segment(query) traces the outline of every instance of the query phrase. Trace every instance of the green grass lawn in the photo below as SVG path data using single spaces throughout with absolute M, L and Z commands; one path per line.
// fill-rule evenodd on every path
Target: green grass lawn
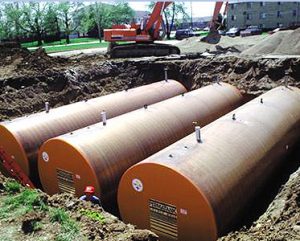
M 108 43 L 106 42 L 102 42 L 104 43 L 95 43 L 87 44 L 69 45 L 65 45 L 47 46 L 43 47 L 46 51 L 47 53 L 60 52 L 66 51 L 77 50 L 93 48 L 103 48 L 108 46 Z
M 85 49 L 94 48 L 104 48 L 108 47 L 108 43 L 107 42 L 104 42 L 100 43 L 89 43 L 73 45 L 62 45 L 46 46 L 42 46 L 45 50 L 48 53 L 61 52 L 68 51 Z M 35 51 L 35 49 L 30 49 L 30 51 Z
M 70 39 L 70 43 L 72 44 L 93 42 L 94 41 L 98 41 L 98 39 L 96 38 L 77 38 L 75 39 Z M 64 45 L 66 44 L 66 40 L 65 39 L 61 39 L 61 41 L 56 41 L 49 43 L 43 43 L 42 47 L 47 46 L 60 45 Z M 33 47 L 38 47 L 37 43 L 39 42 L 35 41 L 32 41 L 34 42 L 23 43 L 21 44 L 23 48 L 24 47 L 28 48 Z

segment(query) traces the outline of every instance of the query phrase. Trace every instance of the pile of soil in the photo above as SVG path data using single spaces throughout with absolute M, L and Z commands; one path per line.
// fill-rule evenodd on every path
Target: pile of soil
M 69 63 L 68 59 L 57 57 L 52 57 L 46 54 L 45 50 L 39 47 L 35 52 L 31 52 L 25 48 L 18 47 L 10 48 L 5 46 L 0 48 L 0 67 L 1 65 L 0 74 L 0 80 L 9 76 L 13 77 L 17 75 L 27 75 L 32 74 L 37 72 L 41 73 L 49 69 L 54 70 L 57 68 L 62 68 Z
M 215 54 L 234 53 L 239 53 L 253 46 L 267 37 L 267 35 L 258 35 L 254 36 L 251 36 L 243 38 L 241 37 L 234 37 L 222 36 L 220 42 L 217 44 L 210 44 L 203 42 L 200 41 L 201 37 L 193 37 L 185 39 L 179 42 L 176 46 L 179 47 L 182 53 L 188 53 L 197 52 L 202 53 L 206 52 Z
M 267 54 L 278 55 L 300 55 L 300 28 L 293 30 L 281 31 L 277 32 L 270 36 L 266 38 L 262 41 L 256 44 L 252 47 L 242 52 L 242 55 L 263 55 Z
M 50 68 L 60 67 L 68 63 L 68 60 L 63 58 L 57 57 L 56 58 L 48 56 L 47 54 L 43 48 L 38 48 L 37 50 L 24 56 L 22 60 L 17 66 L 18 69 L 26 68 L 30 68 L 30 69 L 43 71 Z
M 93 204 L 89 202 L 82 201 L 69 194 L 58 194 L 51 197 L 41 191 L 35 190 L 30 190 L 20 186 L 14 180 L 6 178 L 0 173 L 0 234 L 1 240 L 25 240 L 29 241 L 44 240 L 62 240 L 66 241 L 77 240 L 97 240 L 114 241 L 118 240 L 127 241 L 157 241 L 159 237 L 150 231 L 137 229 L 132 225 L 123 223 L 116 217 L 106 212 L 98 205 Z M 20 198 L 26 196 L 26 200 Z M 66 235 L 62 237 L 64 231 Z M 12 199 L 19 200 L 14 202 Z
M 0 66 L 4 66 L 12 64 L 17 59 L 27 57 L 25 56 L 30 55 L 30 51 L 25 48 L 21 48 L 15 47 L 11 48 L 6 46 L 1 46 L 0 49 Z

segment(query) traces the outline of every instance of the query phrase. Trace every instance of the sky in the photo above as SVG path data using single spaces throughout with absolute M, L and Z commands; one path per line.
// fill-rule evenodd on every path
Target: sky
M 184 2 L 186 9 L 187 12 L 190 16 L 192 11 L 192 17 L 198 17 L 211 16 L 214 14 L 213 13 L 215 2 L 200 2 L 193 1 L 189 2 Z M 134 10 L 138 10 L 149 11 L 148 6 L 148 4 L 151 2 L 130 2 L 129 0 L 129 4 Z

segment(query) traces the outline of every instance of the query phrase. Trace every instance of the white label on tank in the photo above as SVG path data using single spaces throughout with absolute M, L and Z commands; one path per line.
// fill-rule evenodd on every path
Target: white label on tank
M 140 192 L 144 191 L 143 190 L 143 184 L 141 180 L 137 179 L 133 179 L 132 181 L 132 185 L 135 191 Z
M 81 178 L 82 177 L 78 174 L 75 175 L 76 179 L 80 180 Z
M 185 209 L 181 208 L 180 211 L 181 214 L 183 215 L 187 215 L 188 213 L 189 212 Z
M 42 157 L 45 162 L 48 162 L 49 160 L 49 154 L 48 156 L 47 152 L 42 152 Z

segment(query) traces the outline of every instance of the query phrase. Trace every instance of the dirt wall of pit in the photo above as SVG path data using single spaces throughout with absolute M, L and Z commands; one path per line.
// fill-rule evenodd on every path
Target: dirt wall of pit
M 43 110 L 45 101 L 50 102 L 50 107 L 55 107 L 86 99 L 92 98 L 122 90 L 150 83 L 164 79 L 164 67 L 168 65 L 168 72 L 169 78 L 180 80 L 188 89 L 195 89 L 212 82 L 219 81 L 229 82 L 248 94 L 257 95 L 269 90 L 281 84 L 288 84 L 300 86 L 297 76 L 300 76 L 300 59 L 266 59 L 252 60 L 233 57 L 223 57 L 175 60 L 161 59 L 155 60 L 105 60 L 101 57 L 85 57 L 77 59 L 69 59 L 53 58 L 46 56 L 50 58 L 48 67 L 42 57 L 36 61 L 44 63 L 39 66 L 35 64 L 31 65 L 29 60 L 27 68 L 25 62 L 28 58 L 19 58 L 16 66 L 12 63 L 3 65 L 0 71 L 0 121 L 5 119 L 12 118 Z M 13 66 L 16 70 L 10 73 L 3 73 Z

